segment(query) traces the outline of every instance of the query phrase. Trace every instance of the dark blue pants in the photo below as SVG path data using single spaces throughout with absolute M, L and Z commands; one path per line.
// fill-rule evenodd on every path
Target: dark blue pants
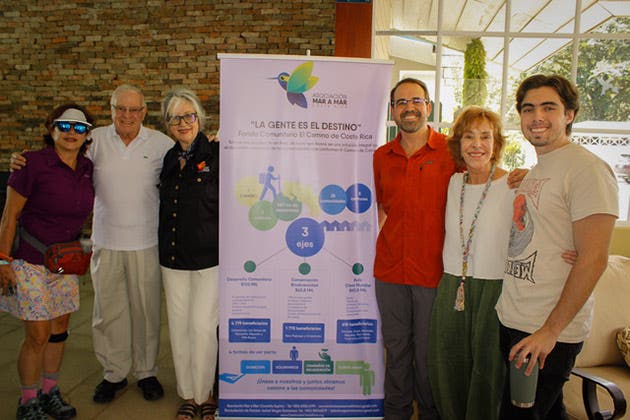
M 506 420 L 518 420 L 522 419 L 535 420 L 563 420 L 568 418 L 563 402 L 563 395 L 562 391 L 564 384 L 568 380 L 576 358 L 582 348 L 583 343 L 564 343 L 558 342 L 546 359 L 544 369 L 539 371 L 535 404 L 530 408 L 519 408 L 513 405 L 510 398 L 509 363 L 508 358 L 511 348 L 522 339 L 531 334 L 500 325 L 500 343 L 501 349 L 507 369 L 507 373 L 501 409 L 500 418 Z

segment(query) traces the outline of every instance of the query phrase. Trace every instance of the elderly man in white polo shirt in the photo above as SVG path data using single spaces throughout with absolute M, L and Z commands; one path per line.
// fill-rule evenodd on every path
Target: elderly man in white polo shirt
M 94 246 L 91 269 L 95 295 L 92 326 L 94 347 L 97 358 L 104 368 L 104 380 L 95 388 L 94 402 L 105 403 L 112 401 L 116 392 L 127 385 L 126 377 L 132 368 L 135 376 L 146 400 L 157 400 L 163 396 L 163 388 L 156 378 L 157 370 L 156 361 L 159 350 L 161 283 L 157 245 L 158 241 L 157 233 L 159 201 L 157 185 L 164 155 L 173 146 L 173 141 L 163 133 L 144 127 L 142 123 L 147 112 L 144 96 L 137 87 L 122 84 L 112 94 L 111 101 L 112 125 L 92 130 L 93 142 L 87 156 L 94 161 L 94 184 L 96 193 L 92 231 Z
M 94 163 L 94 177 L 95 197 L 92 236 L 94 248 L 91 264 L 91 274 L 94 288 L 93 339 L 95 354 L 104 369 L 104 379 L 96 387 L 93 400 L 98 403 L 107 403 L 113 400 L 116 392 L 127 385 L 127 376 L 132 369 L 145 399 L 150 401 L 162 398 L 164 391 L 156 376 L 157 370 L 156 361 L 159 349 L 161 290 L 161 278 L 157 245 L 159 197 L 157 186 L 164 156 L 174 143 L 170 138 L 161 132 L 144 127 L 142 123 L 147 112 L 144 96 L 138 88 L 130 85 L 120 85 L 113 93 L 110 100 L 113 125 L 94 129 L 91 134 L 93 141 L 86 154 Z M 9 167 L 15 171 L 26 164 L 23 156 L 13 153 Z

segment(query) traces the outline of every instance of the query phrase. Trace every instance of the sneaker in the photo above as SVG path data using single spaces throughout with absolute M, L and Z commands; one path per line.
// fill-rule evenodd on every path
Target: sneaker
M 41 406 L 38 398 L 32 398 L 22 405 L 21 401 L 21 397 L 18 400 L 18 406 L 16 416 L 16 420 L 48 420 L 48 416 L 44 412 Z
M 143 398 L 148 401 L 153 401 L 161 399 L 164 395 L 164 391 L 162 386 L 155 376 L 151 376 L 138 381 L 137 386 L 142 389 L 143 394 Z
M 57 420 L 64 420 L 76 417 L 76 409 L 65 401 L 62 397 L 58 387 L 54 385 L 49 394 L 45 394 L 40 391 L 38 393 L 38 397 L 42 408 L 45 413 Z
M 127 380 L 126 378 L 119 382 L 110 382 L 105 379 L 100 383 L 99 383 L 95 389 L 95 392 L 93 396 L 93 401 L 99 403 L 106 403 L 110 402 L 114 399 L 116 391 L 123 389 L 127 386 Z

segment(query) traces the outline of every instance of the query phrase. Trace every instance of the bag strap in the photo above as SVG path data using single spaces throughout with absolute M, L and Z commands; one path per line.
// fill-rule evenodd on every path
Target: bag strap
M 18 232 L 19 236 L 36 249 L 43 254 L 45 254 L 48 247 L 46 246 L 40 241 L 25 230 L 23 226 L 18 226 Z

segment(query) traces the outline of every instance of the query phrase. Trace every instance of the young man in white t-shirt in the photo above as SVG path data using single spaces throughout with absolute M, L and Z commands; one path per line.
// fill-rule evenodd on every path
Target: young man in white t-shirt
M 560 76 L 535 75 L 524 80 L 518 88 L 516 96 L 523 134 L 536 149 L 538 161 L 521 183 L 514 201 L 514 212 L 502 293 L 496 306 L 501 326 L 501 347 L 507 364 L 516 357 L 516 366 L 520 368 L 526 356 L 531 356 L 525 374 L 531 374 L 537 359 L 540 367 L 535 404 L 530 408 L 519 408 L 511 404 L 508 377 L 500 416 L 505 419 L 567 419 L 562 400 L 562 387 L 568 379 L 576 358 L 590 329 L 593 302 L 592 291 L 606 267 L 610 240 L 618 212 L 618 189 L 615 175 L 606 163 L 584 148 L 570 141 L 571 126 L 579 109 L 578 92 L 571 82 Z M 565 249 L 576 249 L 578 256 L 574 265 L 565 264 L 559 256 Z

